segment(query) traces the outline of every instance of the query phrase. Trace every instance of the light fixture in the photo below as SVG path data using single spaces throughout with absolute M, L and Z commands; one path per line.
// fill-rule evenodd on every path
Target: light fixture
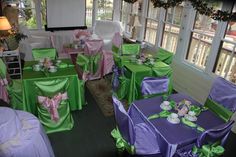
M 137 36 L 137 27 L 141 27 L 143 25 L 140 24 L 138 15 L 131 15 L 130 18 L 130 20 L 128 24 L 131 28 L 132 27 L 131 35 L 132 33 L 131 38 L 132 39 L 136 40 Z
M 4 44 L 3 49 L 8 50 L 9 48 L 7 43 L 5 39 L 6 39 L 9 34 L 7 32 L 3 32 L 6 31 L 7 31 L 11 29 L 12 28 L 8 20 L 5 16 L 0 16 L 0 31 L 2 31 L 1 33 L 1 37 L 0 40 L 3 44 L 3 46 Z
M 5 16 L 0 16 L 0 30 L 4 31 L 12 29 L 11 28 L 11 26 L 8 20 Z

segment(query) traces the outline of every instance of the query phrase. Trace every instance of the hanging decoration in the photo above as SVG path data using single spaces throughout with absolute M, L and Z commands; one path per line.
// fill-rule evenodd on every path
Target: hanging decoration
M 130 3 L 134 3 L 139 0 L 124 0 L 125 2 Z
M 194 9 L 198 11 L 199 13 L 210 17 L 215 20 L 226 21 L 236 21 L 236 12 L 230 13 L 228 11 L 214 10 L 213 7 L 209 7 L 207 2 L 203 0 L 167 0 L 167 2 L 166 2 L 163 0 L 151 0 L 151 1 L 153 4 L 154 8 L 159 7 L 159 8 L 162 7 L 166 9 L 172 7 L 174 7 L 181 4 L 181 3 L 185 1 L 189 1 L 192 5 Z M 131 4 L 133 0 L 124 0 L 126 1 L 130 1 Z

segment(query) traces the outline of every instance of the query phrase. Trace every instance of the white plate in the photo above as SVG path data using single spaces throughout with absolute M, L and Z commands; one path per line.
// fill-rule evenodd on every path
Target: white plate
M 166 110 L 171 110 L 172 109 L 170 105 L 166 106 L 168 105 L 164 105 L 163 102 L 160 106 L 161 109 Z
M 180 119 L 179 118 L 175 118 L 175 119 L 170 118 L 170 116 L 167 117 L 168 122 L 172 123 L 173 124 L 179 124 L 180 123 Z
M 53 73 L 58 71 L 57 70 L 56 68 L 52 69 L 49 69 L 49 72 Z
M 197 117 L 195 116 L 191 116 L 187 114 L 184 116 L 187 120 L 192 121 L 197 121 Z

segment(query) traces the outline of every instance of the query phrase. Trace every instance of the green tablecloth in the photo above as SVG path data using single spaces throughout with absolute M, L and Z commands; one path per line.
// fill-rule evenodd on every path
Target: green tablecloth
M 63 59 L 62 61 L 62 65 L 68 64 L 67 65 L 69 66 L 60 66 L 63 68 L 58 68 L 56 73 L 45 73 L 41 71 L 34 71 L 32 70 L 32 66 L 38 62 L 36 61 L 31 61 L 25 62 L 25 64 L 23 72 L 23 80 L 22 78 L 23 86 L 23 110 L 25 110 L 34 114 L 37 114 L 37 105 L 36 107 L 37 101 L 37 96 L 35 88 L 36 88 L 34 81 L 38 81 L 43 80 L 47 81 L 58 78 L 61 79 L 65 78 L 65 79 L 69 78 L 68 97 L 69 97 L 70 109 L 73 110 L 80 110 L 85 103 L 84 92 L 84 82 L 83 80 L 79 80 L 76 72 L 74 68 L 74 66 L 69 59 Z
M 155 63 L 152 67 L 144 64 L 140 65 L 138 64 L 125 61 L 122 63 L 127 70 L 125 73 L 125 77 L 129 78 L 130 80 L 130 81 L 128 85 L 126 100 L 127 98 L 129 104 L 135 100 L 142 98 L 141 91 L 141 83 L 144 77 L 152 76 L 159 77 L 163 76 L 167 76 L 170 78 L 169 93 L 173 92 L 172 91 L 172 68 L 168 65 L 163 62 L 160 61 Z
M 118 54 L 113 53 L 113 56 L 115 64 L 116 65 L 119 67 L 125 66 L 124 65 L 124 63 L 130 62 L 131 59 L 131 55 L 123 56 L 121 56 Z

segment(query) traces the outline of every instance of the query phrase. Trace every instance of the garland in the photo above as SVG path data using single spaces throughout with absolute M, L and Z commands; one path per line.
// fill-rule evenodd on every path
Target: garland
M 151 1 L 153 4 L 154 8 L 159 7 L 159 8 L 162 7 L 166 9 L 172 7 L 178 6 L 179 5 L 184 1 L 188 1 L 192 4 L 193 8 L 199 12 L 200 14 L 208 16 L 215 20 L 224 21 L 236 21 L 236 12 L 231 13 L 227 11 L 215 10 L 214 11 L 213 7 L 208 7 L 208 3 L 203 0 L 167 0 L 167 2 L 164 2 L 164 0 L 151 0 Z M 126 2 L 130 3 L 134 3 L 138 0 L 123 0 Z

